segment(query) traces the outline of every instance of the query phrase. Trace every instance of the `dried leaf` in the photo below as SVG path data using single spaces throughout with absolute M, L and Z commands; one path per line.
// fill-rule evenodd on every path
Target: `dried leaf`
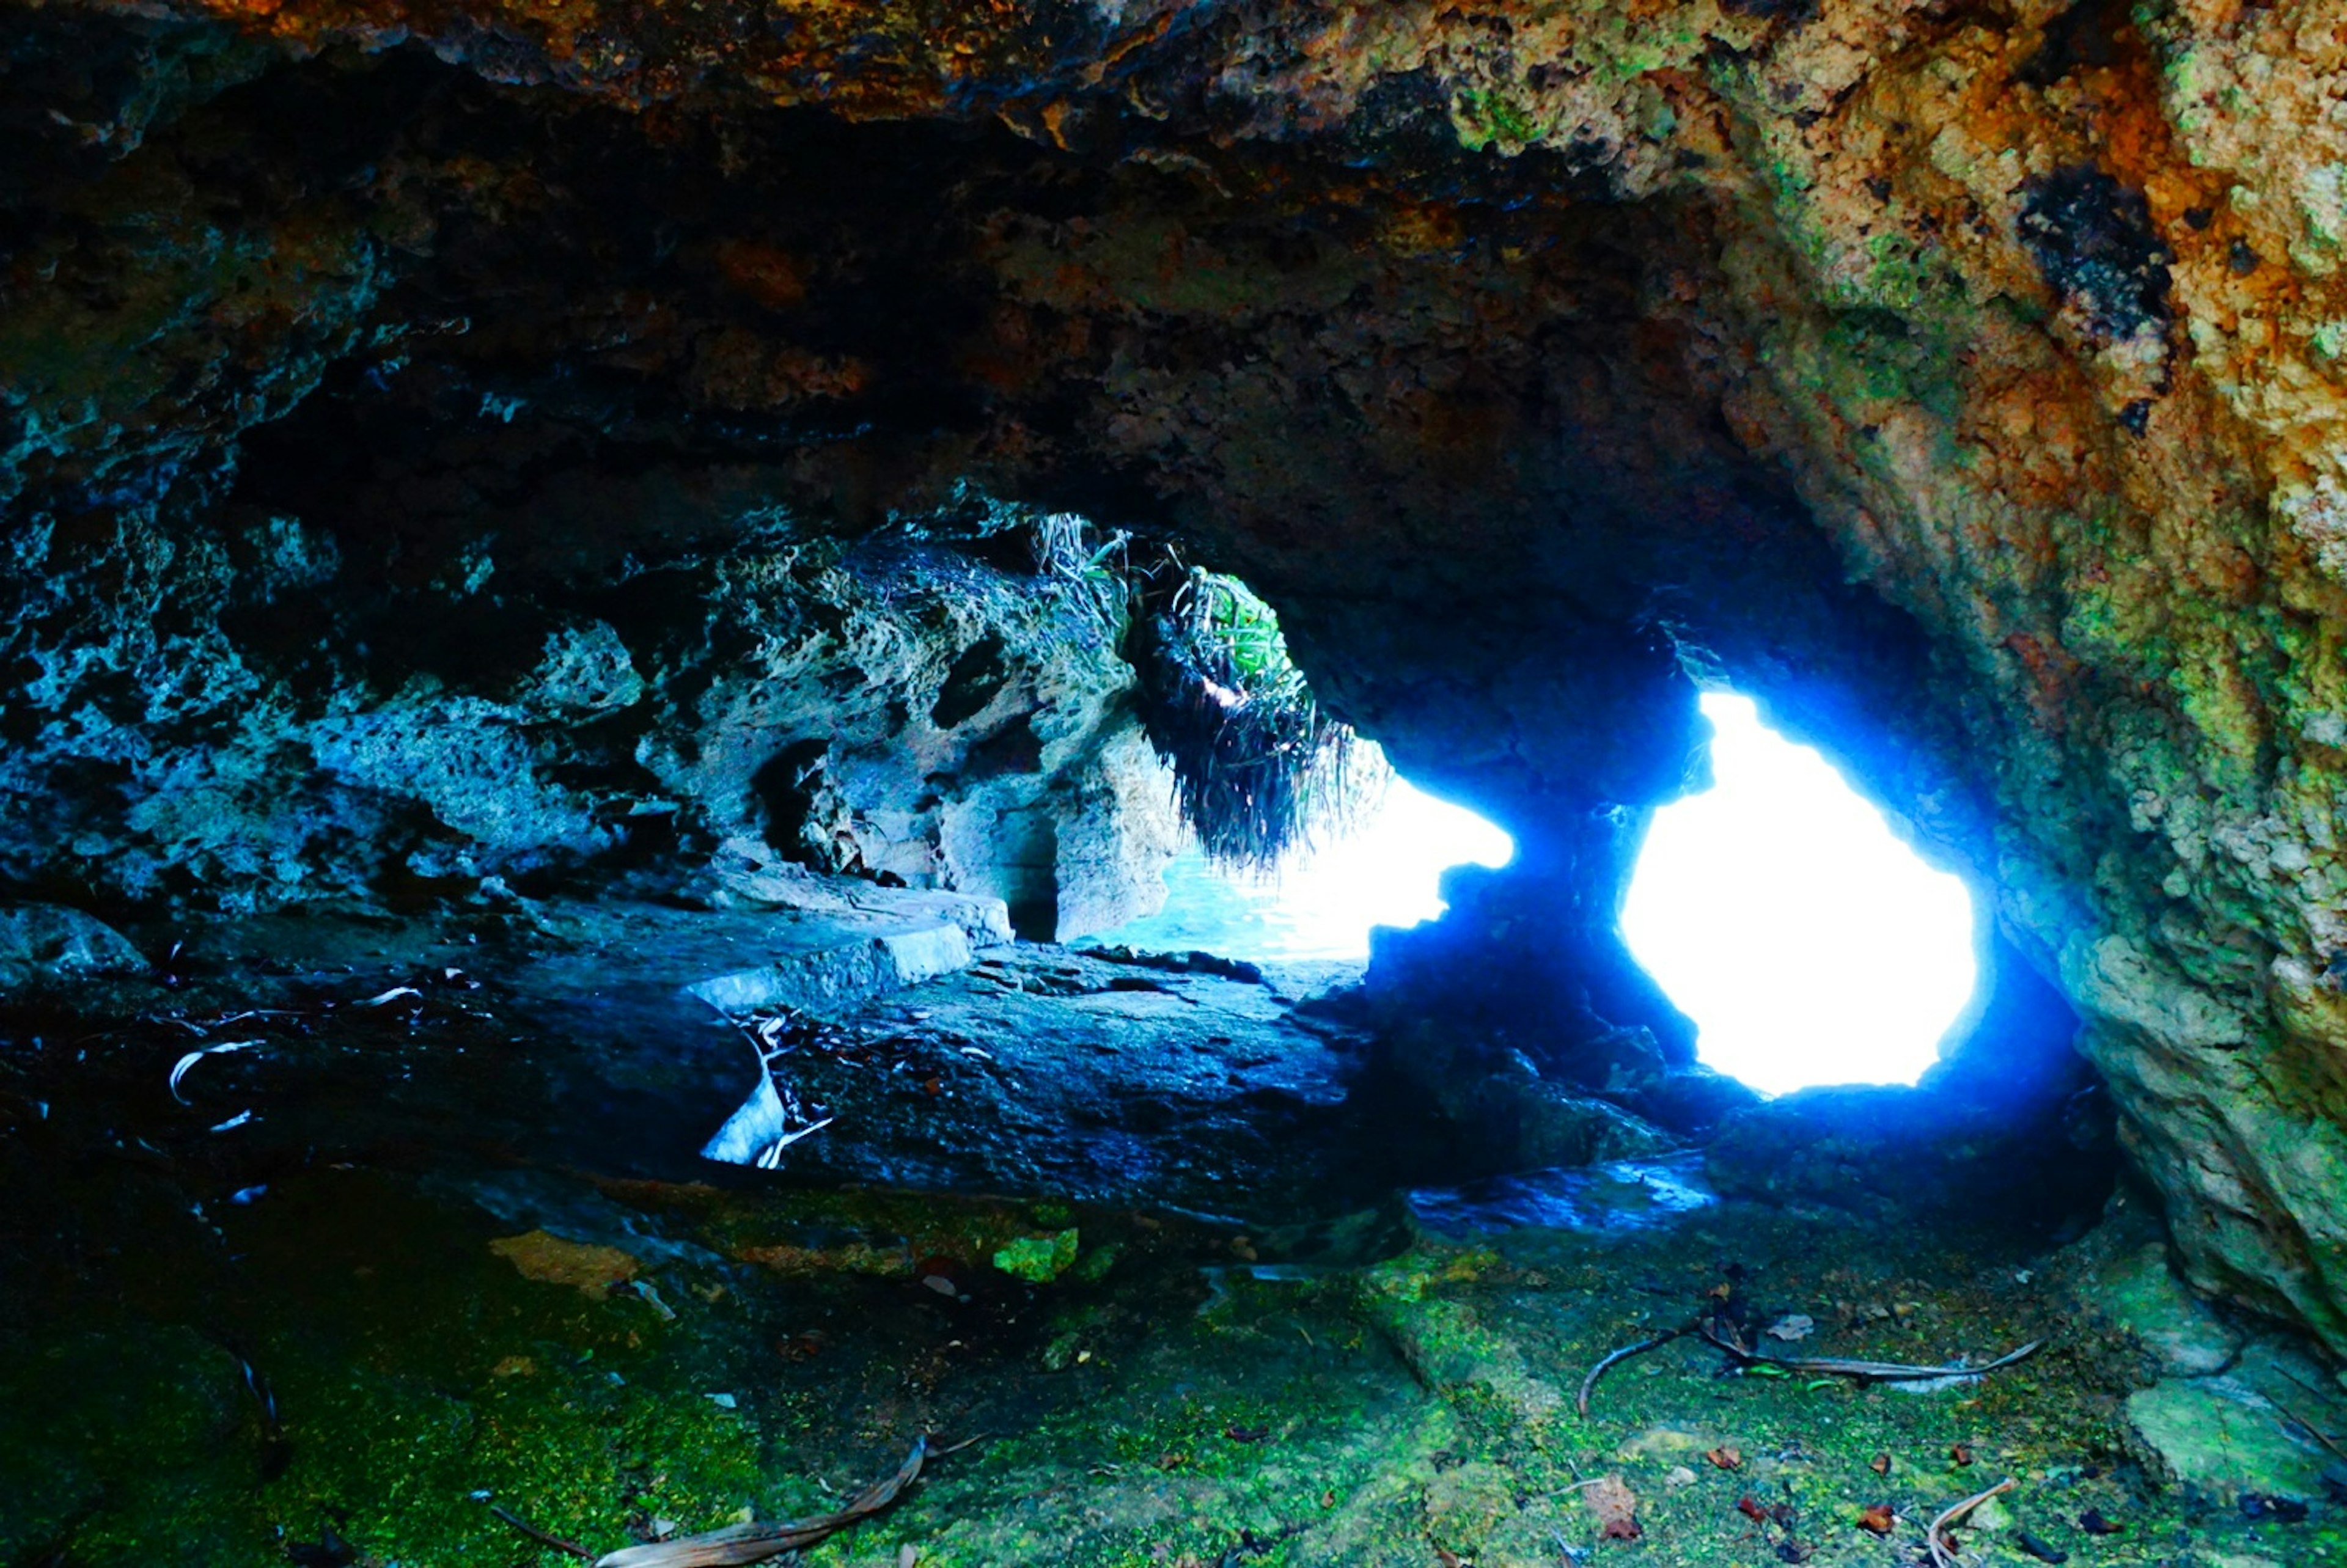
M 1788 1342 L 1799 1341 L 1809 1337 L 1815 1327 L 1814 1318 L 1805 1314 L 1790 1314 L 1765 1329 L 1766 1335 Z
M 184 1104 L 190 1103 L 179 1091 L 180 1083 L 193 1065 L 201 1059 L 210 1055 L 234 1052 L 260 1047 L 264 1042 L 253 1040 L 225 1042 L 210 1046 L 187 1053 L 178 1060 L 169 1077 L 168 1087 L 174 1099 Z
M 1737 1506 L 1739 1512 L 1757 1523 L 1765 1524 L 1769 1521 L 1767 1512 L 1751 1494 L 1747 1494 L 1739 1498 Z
M 1733 1471 L 1740 1469 L 1743 1463 L 1743 1457 L 1739 1449 L 1727 1445 L 1722 1445 L 1708 1451 L 1704 1457 L 1717 1468 L 1726 1471 Z
M 1950 1458 L 1954 1464 L 1960 1467 L 1969 1466 L 1974 1462 L 1974 1454 L 1972 1447 L 1968 1442 L 1959 1441 L 1952 1445 L 1950 1450 Z
M 1585 1489 L 1584 1501 L 1600 1521 L 1599 1539 L 1630 1541 L 1639 1540 L 1643 1531 L 1635 1518 L 1638 1498 L 1619 1477 L 1608 1476 L 1598 1479 Z
M 907 1460 L 894 1475 L 874 1485 L 835 1512 L 792 1522 L 744 1524 L 667 1542 L 622 1549 L 598 1559 L 594 1568 L 722 1568 L 764 1562 L 784 1553 L 805 1549 L 887 1508 L 918 1475 L 927 1454 L 927 1439 L 917 1440 Z
M 597 1300 L 604 1299 L 613 1286 L 634 1279 L 642 1266 L 637 1258 L 621 1249 L 607 1245 L 575 1242 L 538 1229 L 517 1235 L 491 1240 L 489 1249 L 508 1261 L 526 1277 L 544 1283 L 569 1286 Z
M 1860 1527 L 1879 1535 L 1888 1536 L 1894 1529 L 1895 1514 L 1889 1503 L 1877 1503 L 1861 1510 L 1857 1522 Z
M 393 988 L 370 998 L 355 1002 L 354 1006 L 371 1008 L 383 1006 L 395 1000 L 409 998 L 421 999 L 422 993 L 415 987 L 401 986 Z
M 1869 1468 L 1879 1476 L 1887 1478 L 1891 1471 L 1892 1465 L 1891 1456 L 1886 1451 L 1878 1454 L 1874 1460 L 1870 1462 Z

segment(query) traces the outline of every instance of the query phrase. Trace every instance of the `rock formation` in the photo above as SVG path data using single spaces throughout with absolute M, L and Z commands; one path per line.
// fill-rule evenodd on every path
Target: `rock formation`
M 1932 854 L 1993 897 L 2001 939 L 2065 996 L 2197 1284 L 2346 1344 L 2347 890 L 2338 802 L 2347 752 L 2347 477 L 2340 469 L 2347 26 L 2323 1 L 1654 0 L 1653 4 L 589 4 L 83 3 L 14 10 L 0 26 L 0 499 L 7 509 L 5 871 L 21 896 L 86 904 L 411 896 L 700 856 L 742 833 L 832 865 L 999 892 L 1057 931 L 1118 904 L 1160 832 L 1080 605 L 1009 593 L 977 518 L 1009 506 L 1143 531 L 1243 576 L 1276 605 L 1322 696 L 1421 782 L 1476 803 L 1519 836 L 1519 887 L 1481 904 L 1549 910 L 1593 999 L 1620 990 L 1610 918 L 1643 817 L 1700 768 L 1694 680 L 1726 679 L 1841 761 Z

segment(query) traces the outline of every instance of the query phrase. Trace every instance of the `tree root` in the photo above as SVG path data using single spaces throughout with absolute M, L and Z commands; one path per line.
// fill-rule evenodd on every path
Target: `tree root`
M 1697 1324 L 1692 1321 L 1666 1333 L 1613 1351 L 1606 1355 L 1591 1368 L 1581 1384 L 1576 1403 L 1579 1415 L 1586 1420 L 1593 1389 L 1604 1374 L 1619 1362 L 1658 1348 L 1696 1330 Z
M 1741 1364 L 1773 1367 L 1790 1376 L 1841 1376 L 1869 1380 L 1910 1381 L 1978 1376 L 2008 1368 L 2031 1357 L 2043 1348 L 2045 1341 L 2032 1341 L 1992 1361 L 1975 1366 L 1951 1364 L 1922 1365 L 1840 1358 L 1779 1358 L 1753 1350 L 1730 1331 L 1723 1332 L 1716 1323 L 1702 1326 L 1701 1337 Z
M 1926 1541 L 1932 1568 L 1962 1568 L 1962 1557 L 1952 1542 L 1943 1535 L 1946 1529 L 1988 1500 L 2016 1486 L 2016 1479 L 2008 1478 L 1994 1486 L 1959 1501 L 1939 1514 L 1927 1529 Z

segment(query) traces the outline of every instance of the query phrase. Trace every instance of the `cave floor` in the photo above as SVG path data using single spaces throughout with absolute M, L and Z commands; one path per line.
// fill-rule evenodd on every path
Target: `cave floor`
M 702 1138 L 742 1093 L 747 1057 L 719 1030 L 724 1069 L 675 1063 L 603 1102 L 548 1076 L 545 1050 L 501 1053 L 531 1006 L 491 942 L 382 956 L 354 934 L 352 962 L 235 963 L 116 991 L 107 1008 L 13 1016 L 0 1139 L 0 1563 L 550 1564 L 563 1560 L 493 1510 L 600 1553 L 660 1535 L 829 1511 L 927 1436 L 942 1450 L 896 1507 L 806 1553 L 810 1564 L 1546 1564 L 1571 1563 L 1915 1564 L 1937 1512 L 2009 1477 L 2017 1483 L 1962 1537 L 1973 1562 L 2236 1567 L 2347 1562 L 2347 1514 L 2319 1495 L 2308 1512 L 2154 1487 L 2119 1436 L 2131 1358 L 2070 1312 L 2073 1260 L 2022 1216 L 1889 1217 L 1717 1199 L 1702 1184 L 1699 1156 L 1501 1180 L 1375 1186 L 1370 1163 L 1315 1182 L 1345 1135 L 1343 1033 L 1299 1023 L 1280 984 L 1142 968 L 1033 948 L 846 1010 L 857 1045 L 787 1058 L 841 1118 L 771 1173 L 624 1159 L 608 1140 Z M 1786 1355 L 1974 1362 L 2040 1338 L 2046 1348 L 2012 1369 L 1924 1393 L 1830 1378 L 1731 1375 L 1721 1353 L 1685 1337 L 1617 1366 L 1575 1411 L 1582 1375 L 1604 1356 L 1727 1299 Z M 368 997 L 433 972 L 430 1003 L 214 1022 L 246 1004 Z M 1123 1086 L 1139 1111 L 1065 1134 L 1084 1154 L 1013 1158 Z M 268 1044 L 196 1061 L 174 1101 L 162 1081 L 179 1056 L 248 1029 Z M 673 1127 L 637 1113 L 682 1084 L 707 1093 Z M 1633 1493 L 1636 1538 L 1607 1511 Z

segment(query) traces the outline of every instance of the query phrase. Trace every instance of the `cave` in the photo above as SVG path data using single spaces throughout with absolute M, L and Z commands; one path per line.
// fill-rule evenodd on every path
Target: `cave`
M 1820 755 L 1771 731 L 1749 699 L 1707 692 L 1700 706 L 1711 728 L 1712 785 L 1661 808 L 1647 829 L 1624 894 L 1619 926 L 1635 958 L 1696 1023 L 1699 1062 L 1769 1093 L 1846 1083 L 1915 1084 L 1969 1013 L 1980 989 L 1975 942 L 1983 922 L 1960 877 L 1931 868 Z
M 1383 1564 L 2347 1563 L 2347 402 L 2345 31 L 2323 0 L 1656 0 L 1631 5 L 1224 0 L 17 0 L 0 12 L 0 1568 L 209 1563 Z M 1629 939 L 1641 866 L 1733 759 L 1722 693 L 1819 758 L 1951 900 L 1817 940 L 1850 972 L 1867 937 L 1971 956 L 1909 1068 L 1756 1084 L 1705 1056 L 1706 1006 Z M 1169 866 L 1276 879 L 1363 810 L 1387 772 L 1507 838 L 1441 875 L 1439 915 L 1310 954 L 1166 938 Z M 1875 1014 L 1827 969 L 1815 1016 Z

